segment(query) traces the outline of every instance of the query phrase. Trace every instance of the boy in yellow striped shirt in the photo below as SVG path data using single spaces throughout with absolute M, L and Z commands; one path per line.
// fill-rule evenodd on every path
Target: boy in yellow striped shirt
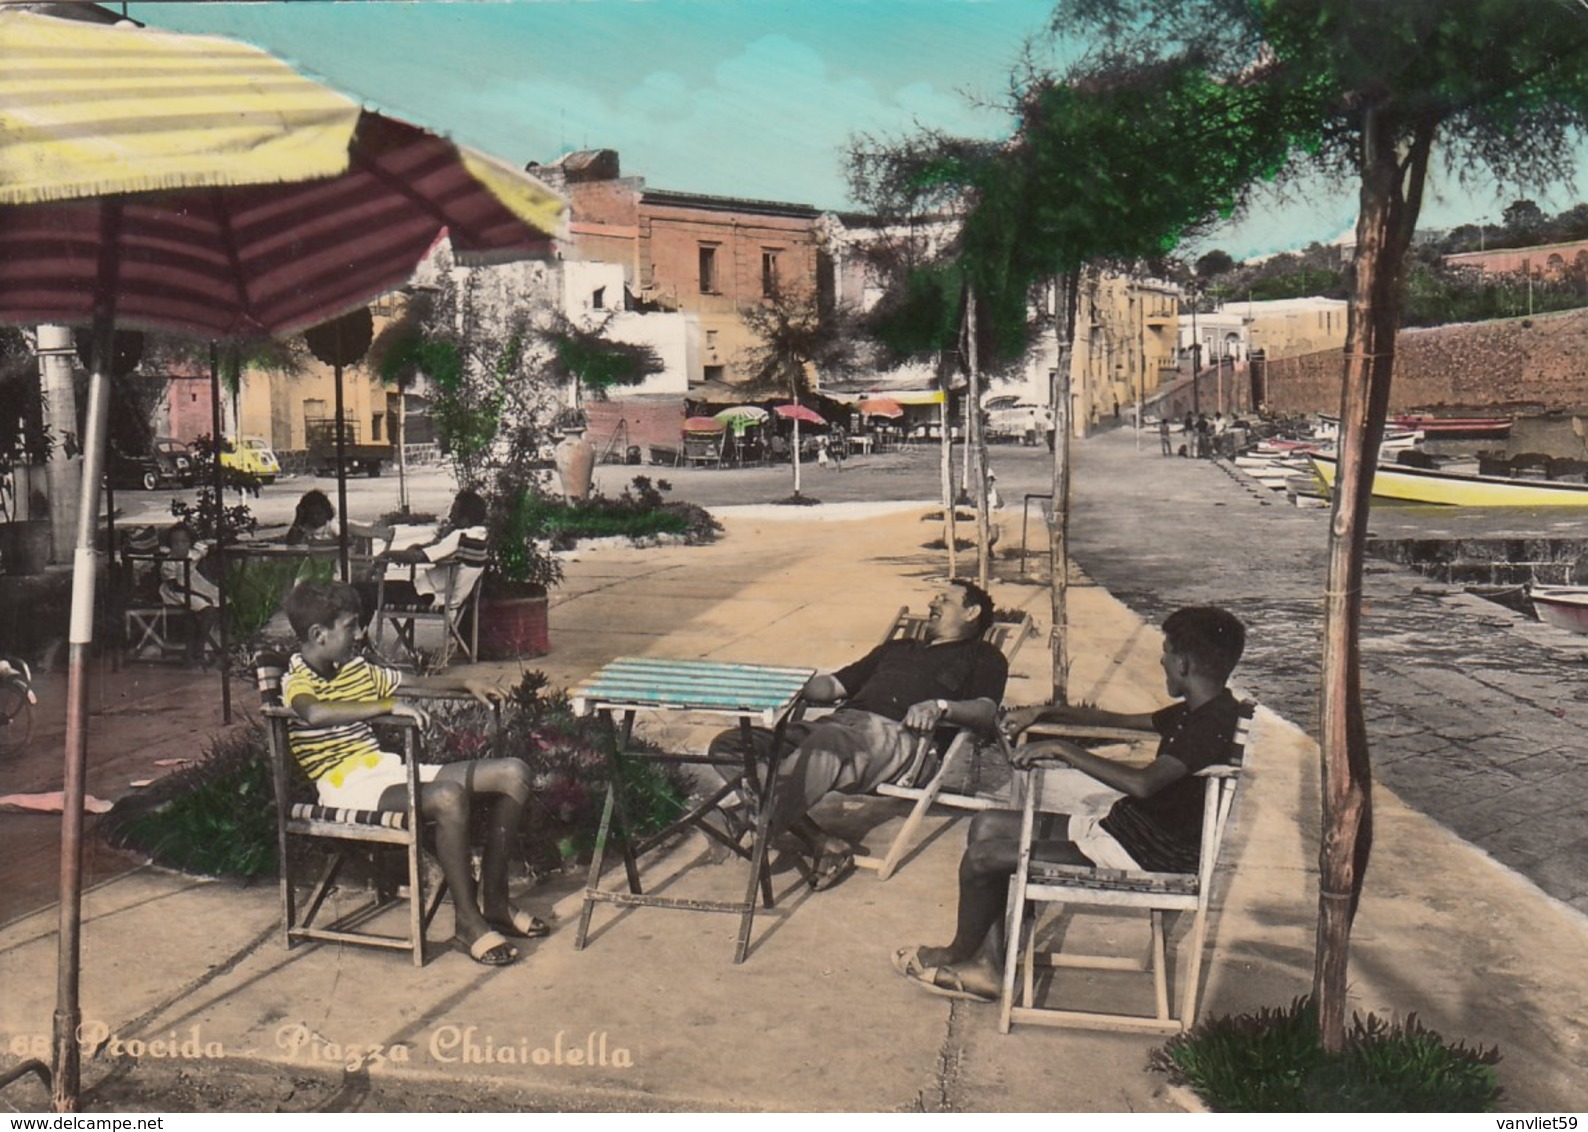
M 336 582 L 302 582 L 291 591 L 284 606 L 299 643 L 282 681 L 283 702 L 295 715 L 289 730 L 293 755 L 316 786 L 321 805 L 355 810 L 400 810 L 406 803 L 406 774 L 401 757 L 381 750 L 370 721 L 385 715 L 409 718 L 423 728 L 430 721 L 425 710 L 396 696 L 400 687 L 429 692 L 466 691 L 485 704 L 504 697 L 500 686 L 470 679 L 410 676 L 357 655 L 361 609 L 359 595 L 352 586 Z M 482 965 L 499 966 L 514 962 L 519 954 L 505 936 L 529 938 L 548 934 L 547 924 L 509 903 L 508 862 L 531 790 L 531 770 L 522 759 L 507 757 L 419 767 L 422 816 L 436 824 L 436 855 L 453 898 L 457 945 Z M 470 868 L 469 821 L 473 801 L 482 795 L 491 798 L 478 891 Z

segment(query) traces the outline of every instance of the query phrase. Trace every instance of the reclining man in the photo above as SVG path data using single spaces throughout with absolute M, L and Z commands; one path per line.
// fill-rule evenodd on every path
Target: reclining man
M 991 596 L 974 584 L 957 580 L 947 584 L 930 602 L 926 639 L 887 641 L 847 668 L 814 675 L 803 690 L 808 704 L 844 703 L 823 719 L 788 723 L 769 822 L 769 838 L 793 831 L 810 844 L 815 860 L 810 883 L 819 891 L 831 887 L 854 868 L 855 847 L 822 831 L 806 814 L 829 793 L 863 794 L 897 777 L 910 763 L 919 737 L 944 725 L 968 724 L 990 733 L 995 727 L 1009 667 L 1001 652 L 981 639 L 995 616 Z M 736 729 L 718 734 L 709 748 L 714 756 L 728 758 L 744 755 L 742 732 Z M 754 752 L 765 765 L 773 732 L 753 727 L 750 738 Z
M 1241 708 L 1225 684 L 1244 651 L 1245 627 L 1234 615 L 1218 607 L 1186 607 L 1165 619 L 1162 663 L 1168 695 L 1180 701 L 1149 714 L 1125 714 L 1086 706 L 1052 705 L 1012 709 L 1002 725 L 1012 740 L 1038 721 L 1128 728 L 1160 735 L 1155 759 L 1143 768 L 1124 764 L 1060 739 L 1034 742 L 1014 752 L 1015 765 L 1027 768 L 1038 762 L 1068 764 L 1061 774 L 1048 774 L 1032 846 L 1033 860 L 1131 871 L 1196 872 L 1200 848 L 1204 787 L 1194 773 L 1228 759 Z M 1005 952 L 1004 923 L 1010 878 L 1018 866 L 1021 812 L 988 810 L 973 817 L 960 867 L 956 933 L 947 947 L 901 947 L 893 957 L 895 969 L 930 993 L 970 1001 L 993 1002 L 1000 993 Z

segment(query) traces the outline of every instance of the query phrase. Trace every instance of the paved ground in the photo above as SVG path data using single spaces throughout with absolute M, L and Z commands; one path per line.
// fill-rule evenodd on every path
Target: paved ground
M 886 957 L 899 944 L 940 941 L 948 934 L 961 827 L 947 821 L 887 885 L 863 875 L 815 896 L 781 873 L 779 909 L 759 917 L 750 961 L 733 967 L 731 920 L 648 910 L 600 915 L 591 947 L 572 951 L 578 878 L 534 888 L 524 899 L 560 929 L 514 968 L 490 972 L 445 952 L 417 973 L 403 958 L 350 949 L 280 947 L 275 892 L 139 869 L 102 883 L 86 899 L 84 1014 L 123 1039 L 195 1035 L 212 1050 L 196 1059 L 120 1055 L 97 1043 L 84 1064 L 91 1108 L 277 1111 L 456 1108 L 1170 1111 L 1176 1102 L 1143 1067 L 1152 1038 L 1034 1029 L 1000 1037 L 987 1010 L 928 997 L 896 977 Z M 1233 605 L 1254 621 L 1254 648 L 1239 683 L 1265 700 L 1218 891 L 1203 1011 L 1214 1014 L 1284 1004 L 1309 985 L 1316 895 L 1317 758 L 1309 728 L 1307 596 L 1302 582 L 1271 599 L 1285 560 L 1305 565 L 1319 516 L 1274 518 L 1294 545 L 1264 531 L 1279 509 L 1262 506 L 1216 466 L 1175 461 L 1172 474 L 1125 435 L 1081 445 L 1076 553 L 1090 578 L 1072 590 L 1073 694 L 1132 711 L 1160 700 L 1156 634 L 1113 590 L 1156 620 L 1159 607 L 1207 596 Z M 942 564 L 919 509 L 842 506 L 726 510 L 727 537 L 715 546 L 583 553 L 554 597 L 552 655 L 534 663 L 562 684 L 617 654 L 840 663 L 874 640 L 900 603 L 921 604 Z M 1382 1014 L 1412 1011 L 1449 1036 L 1500 1045 L 1511 1111 L 1579 1110 L 1588 1069 L 1588 923 L 1572 910 L 1402 801 L 1393 782 L 1376 792 L 1378 843 L 1353 947 L 1352 1005 Z M 54 967 L 53 910 L 44 908 L 0 926 L 0 1062 L 49 1032 Z M 1380 685 L 1432 686 L 1436 696 L 1404 695 L 1408 707 L 1448 717 L 1469 645 L 1401 641 L 1379 620 L 1414 588 L 1374 574 L 1375 656 L 1400 656 Z M 90 790 L 106 794 L 149 767 L 161 733 L 191 751 L 200 721 L 135 711 L 98 717 Z M 679 893 L 729 898 L 742 892 L 742 866 L 719 863 L 689 838 L 647 872 Z M 1247 554 L 1220 579 L 1198 579 L 1174 552 L 1218 529 L 1240 531 Z M 902 816 L 890 803 L 832 803 L 823 816 L 875 846 Z M 602 1034 L 632 1065 L 533 1064 L 562 1037 L 565 1047 Z M 1010 702 L 1040 700 L 1050 680 L 1041 637 L 1019 657 Z M 1030 608 L 1046 628 L 1047 589 L 1020 582 L 1006 560 L 994 591 L 1001 605 Z M 525 1050 L 531 1060 L 461 1061 L 446 1043 L 473 1026 L 471 1041 Z M 995 455 L 1001 486 L 1041 482 L 1041 453 Z M 1498 732 L 1523 710 L 1498 696 L 1478 701 Z M 1138 996 L 1106 978 L 1067 984 L 1069 994 Z M 208 703 L 214 677 L 192 673 L 190 707 Z M 1162 493 L 1180 504 L 1151 522 L 1146 501 Z M 1109 507 L 1103 495 L 1129 476 L 1139 490 Z M 104 682 L 113 701 L 139 676 L 123 671 Z M 17 1085 L 4 1099 L 24 1108 L 40 1100 Z M 686 743 L 696 732 L 667 726 L 656 737 Z M 407 1057 L 364 1058 L 372 1044 Z M 1468 756 L 1446 744 L 1441 767 Z M 164 702 L 152 687 L 128 701 Z M 450 930 L 444 910 L 432 938 Z
M 1362 669 L 1369 735 L 1377 777 L 1412 805 L 1582 912 L 1588 907 L 1588 764 L 1582 757 L 1585 639 L 1528 620 L 1482 599 L 1450 596 L 1410 571 L 1369 560 L 1366 577 Z M 1128 433 L 1102 435 L 1076 448 L 1073 554 L 1082 569 L 1152 623 L 1179 605 L 1214 601 L 1236 610 L 1252 629 L 1241 676 L 1264 702 L 1315 735 L 1328 511 L 1298 510 L 1219 465 L 1138 451 Z M 1433 531 L 1473 534 L 1476 527 L 1452 519 L 1453 509 L 1375 509 L 1369 528 L 1388 538 Z M 1556 537 L 1588 534 L 1588 522 L 1556 513 L 1546 517 Z M 1491 530 L 1504 518 L 1490 514 L 1480 524 Z

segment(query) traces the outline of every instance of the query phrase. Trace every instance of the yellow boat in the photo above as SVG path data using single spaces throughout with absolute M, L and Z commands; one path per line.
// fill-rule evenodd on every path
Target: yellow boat
M 1588 506 L 1588 483 L 1515 478 L 1454 473 L 1396 465 L 1381 465 L 1376 469 L 1372 491 L 1374 497 L 1410 502 L 1441 505 L 1496 507 Z M 1337 471 L 1337 458 L 1310 454 L 1314 472 L 1327 493 L 1332 491 Z

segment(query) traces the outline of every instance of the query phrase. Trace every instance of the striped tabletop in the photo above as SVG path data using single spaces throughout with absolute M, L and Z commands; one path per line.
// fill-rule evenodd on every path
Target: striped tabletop
M 764 726 L 772 727 L 792 707 L 815 670 L 807 667 L 770 666 L 705 660 L 679 660 L 644 658 L 617 658 L 573 689 L 570 694 L 574 712 L 582 717 L 602 710 L 649 708 L 695 711 L 744 717 L 758 717 Z

